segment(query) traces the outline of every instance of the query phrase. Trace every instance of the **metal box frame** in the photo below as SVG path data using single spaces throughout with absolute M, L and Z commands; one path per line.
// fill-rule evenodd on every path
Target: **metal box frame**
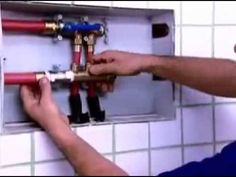
M 105 44 L 103 39 L 98 40 L 97 51 L 101 51 L 111 48 L 121 50 L 128 50 L 134 52 L 150 53 L 158 55 L 174 55 L 175 33 L 174 13 L 173 10 L 143 9 L 81 6 L 55 4 L 49 4 L 18 1 L 20 2 L 7 1 L 5 2 L 1 1 L 1 16 L 6 17 L 29 18 L 48 17 L 59 12 L 67 18 L 75 18 L 83 16 L 88 16 L 91 21 L 106 21 L 108 24 L 108 45 Z M 70 58 L 68 45 L 68 41 L 59 42 L 51 46 L 48 52 L 45 47 L 51 39 L 39 39 L 40 37 L 13 35 L 2 34 L 2 29 L 0 32 L 0 43 L 1 59 L 0 68 L 1 72 L 0 83 L 0 133 L 15 133 L 32 131 L 38 129 L 32 122 L 21 122 L 25 117 L 18 96 L 17 87 L 4 86 L 3 82 L 4 78 L 3 72 L 16 70 L 19 71 L 49 69 L 54 65 L 59 64 L 62 68 L 69 67 Z M 101 123 L 91 122 L 87 124 L 73 124 L 72 127 L 82 126 L 86 126 L 90 124 L 99 124 L 124 123 L 171 120 L 176 118 L 175 92 L 172 82 L 167 80 L 161 81 L 153 81 L 151 74 L 141 74 L 137 76 L 118 78 L 118 85 L 114 92 L 101 99 L 102 106 L 107 110 L 108 114 L 106 121 Z M 153 38 L 151 34 L 152 24 L 166 23 L 169 27 L 169 35 L 163 38 Z M 34 48 L 30 48 L 32 42 L 39 48 L 46 54 L 51 55 L 50 52 L 58 51 L 59 60 L 48 61 L 47 55 L 44 55 L 39 62 L 40 57 L 36 57 L 37 50 Z M 65 100 L 66 90 L 62 90 L 55 94 L 56 99 L 59 103 L 64 112 L 68 112 L 68 104 Z M 33 51 L 25 56 L 22 52 L 18 54 L 19 37 L 21 41 L 21 48 L 25 47 L 25 51 Z M 16 61 L 12 62 L 17 54 L 17 60 L 24 58 L 27 64 L 22 65 Z M 39 63 L 34 65 L 33 60 Z M 65 48 L 65 53 L 61 54 Z M 121 40 L 126 39 L 125 43 Z M 6 61 L 2 60 L 6 57 Z M 86 110 L 86 106 L 82 108 Z M 86 104 L 83 100 L 83 105 Z M 84 99 L 85 93 L 82 97 Z

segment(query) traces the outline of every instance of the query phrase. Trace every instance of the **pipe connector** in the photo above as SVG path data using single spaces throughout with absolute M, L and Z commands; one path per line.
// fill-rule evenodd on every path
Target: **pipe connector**
M 58 23 L 54 22 L 46 22 L 45 24 L 46 32 L 56 34 L 60 29 L 60 25 L 59 27 Z
M 45 71 L 47 72 L 36 73 L 36 79 L 39 80 L 44 77 L 47 77 L 50 82 L 61 81 L 65 81 L 67 80 L 71 82 L 74 81 L 74 76 L 75 76 L 73 72 L 71 71 L 54 72 L 51 72 Z
M 36 73 L 36 79 L 37 81 L 44 77 L 47 77 L 50 82 L 63 81 L 67 81 L 71 82 L 75 81 L 82 82 L 93 82 L 101 81 L 110 82 L 114 82 L 115 78 L 116 78 L 115 75 L 104 75 L 98 76 L 92 75 L 87 71 L 89 70 L 78 72 L 76 73 L 70 70 L 68 71 L 56 72 L 47 72 L 49 71 L 44 72 Z
M 82 38 L 83 40 L 82 35 L 81 33 L 76 33 L 75 36 L 74 41 L 74 45 L 76 46 L 80 46 L 84 43 L 83 42 Z
M 87 44 L 88 46 L 92 46 L 95 45 L 96 41 L 96 35 L 94 33 L 90 33 L 88 36 L 87 40 Z

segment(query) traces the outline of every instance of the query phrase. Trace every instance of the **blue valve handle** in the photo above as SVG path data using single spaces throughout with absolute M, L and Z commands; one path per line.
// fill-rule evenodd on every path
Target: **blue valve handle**
M 73 33 L 77 31 L 86 32 L 95 31 L 99 31 L 101 29 L 102 25 L 100 24 L 84 24 L 73 22 L 65 22 L 63 28 L 62 27 L 62 32 L 66 32 L 71 33 L 71 32 Z

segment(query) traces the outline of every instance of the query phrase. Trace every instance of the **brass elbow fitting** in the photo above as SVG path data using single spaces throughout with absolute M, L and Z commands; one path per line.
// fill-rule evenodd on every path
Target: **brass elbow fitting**
M 87 44 L 88 46 L 93 45 L 95 45 L 96 41 L 96 35 L 94 33 L 90 33 L 88 36 Z
M 83 44 L 82 38 L 82 34 L 81 33 L 77 33 L 75 34 L 74 43 L 74 52 L 77 53 L 81 53 L 82 44 Z M 78 72 L 80 68 L 80 65 L 77 63 L 73 62 L 71 66 L 71 70 L 74 72 Z
M 74 44 L 75 46 L 79 46 L 82 45 L 82 34 L 80 33 L 76 33 L 75 35 Z
M 100 37 L 104 35 L 105 33 L 105 27 L 102 25 L 100 29 L 101 30 L 94 31 L 91 33 L 95 34 L 95 35 Z

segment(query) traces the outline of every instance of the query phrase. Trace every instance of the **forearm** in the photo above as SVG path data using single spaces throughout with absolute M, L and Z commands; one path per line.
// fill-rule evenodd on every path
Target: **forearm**
M 146 71 L 151 72 L 159 76 L 173 81 L 182 84 L 199 90 L 207 93 L 219 96 L 232 97 L 236 97 L 236 62 L 228 59 L 199 58 L 195 57 L 164 57 L 151 56 L 149 59 L 149 65 L 146 69 Z
M 45 125 L 44 126 L 47 131 L 59 148 L 65 155 L 71 164 L 79 175 L 92 176 L 123 176 L 127 175 L 124 171 L 114 164 L 108 160 L 106 159 L 95 150 L 83 140 L 72 132 L 69 127 L 62 122 L 58 121 L 57 121 L 53 124 L 49 123 Z

